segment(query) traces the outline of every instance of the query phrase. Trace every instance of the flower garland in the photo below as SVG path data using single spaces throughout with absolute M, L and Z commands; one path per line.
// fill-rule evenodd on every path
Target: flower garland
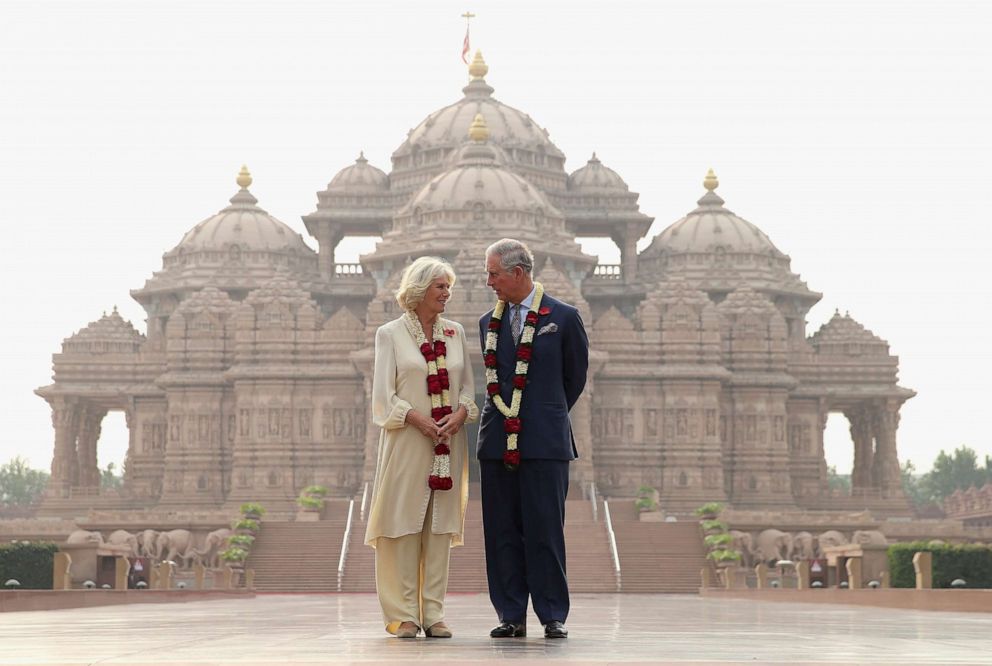
M 439 318 L 435 321 L 433 329 L 433 345 L 428 342 L 418 317 L 413 313 L 406 313 L 421 353 L 427 362 L 428 373 L 427 380 L 427 391 L 431 400 L 431 417 L 435 422 L 452 413 L 449 391 L 450 384 L 446 364 L 446 345 L 442 336 L 455 333 L 450 329 L 442 329 Z M 450 447 L 441 441 L 435 441 L 432 468 L 428 481 L 429 487 L 433 490 L 450 490 L 453 484 L 450 472 Z
M 503 456 L 504 467 L 511 471 L 516 470 L 520 463 L 520 453 L 517 447 L 517 440 L 523 424 L 519 416 L 523 392 L 532 354 L 534 337 L 539 315 L 543 316 L 550 312 L 549 307 L 541 308 L 541 303 L 544 293 L 543 286 L 539 283 L 535 283 L 536 291 L 533 303 L 525 318 L 524 325 L 516 352 L 516 363 L 513 381 L 513 389 L 511 404 L 507 406 L 501 396 L 497 371 L 497 362 L 496 351 L 501 321 L 506 308 L 506 301 L 498 301 L 489 322 L 485 341 L 484 362 L 486 369 L 487 392 L 495 406 L 504 417 L 504 429 L 507 435 L 506 451 Z

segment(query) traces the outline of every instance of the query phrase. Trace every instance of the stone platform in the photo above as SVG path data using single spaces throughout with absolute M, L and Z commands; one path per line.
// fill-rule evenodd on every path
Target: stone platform
M 440 662 L 480 664 L 508 660 L 524 663 L 813 663 L 992 664 L 992 643 L 987 639 L 990 614 L 938 612 L 672 595 L 575 595 L 568 625 L 572 636 L 566 640 L 545 640 L 535 618 L 529 618 L 531 637 L 497 640 L 487 638 L 495 617 L 484 594 L 452 594 L 448 600 L 448 620 L 456 638 L 398 640 L 383 632 L 376 597 L 370 594 L 329 594 L 321 595 L 259 595 L 254 598 L 0 614 L 0 664 L 73 665 L 236 665 Z

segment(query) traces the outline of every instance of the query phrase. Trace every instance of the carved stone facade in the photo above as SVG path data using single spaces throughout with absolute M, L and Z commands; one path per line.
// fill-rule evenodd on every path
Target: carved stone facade
M 459 276 L 448 314 L 470 330 L 494 302 L 483 273 L 484 247 L 504 235 L 526 240 L 535 252 L 537 278 L 553 294 L 578 306 L 586 321 L 592 344 L 589 384 L 572 414 L 580 459 L 572 467 L 575 484 L 612 496 L 633 496 L 641 484 L 656 487 L 665 510 L 681 513 L 712 499 L 751 509 L 871 509 L 891 514 L 909 512 L 900 489 L 896 439 L 900 405 L 914 393 L 897 385 L 897 361 L 884 341 L 840 313 L 813 335 L 806 336 L 806 313 L 821 298 L 791 272 L 790 261 L 759 229 L 725 208 L 711 172 L 697 208 L 665 229 L 639 254 L 635 246 L 652 224 L 621 177 L 595 158 L 569 176 L 564 169 L 565 156 L 528 115 L 496 100 L 485 78 L 488 68 L 477 53 L 462 99 L 426 117 L 396 151 L 389 175 L 360 157 L 317 194 L 317 208 L 302 219 L 320 251 L 312 251 L 299 235 L 258 207 L 245 169 L 230 206 L 197 225 L 163 259 L 163 268 L 131 294 L 149 313 L 144 336 L 113 312 L 68 338 L 54 360 L 55 382 L 36 391 L 51 404 L 54 432 L 52 479 L 42 513 L 71 515 L 83 508 L 210 508 L 256 499 L 274 510 L 288 509 L 302 487 L 319 482 L 341 497 L 358 493 L 374 469 L 377 432 L 368 426 L 373 331 L 399 313 L 392 294 L 405 264 L 424 253 L 445 256 Z M 96 453 L 101 419 L 110 410 L 124 410 L 130 433 L 123 492 L 100 495 Z M 854 492 L 838 498 L 828 491 L 822 432 L 830 412 L 844 413 L 851 423 Z M 375 251 L 354 265 L 335 262 L 336 247 L 348 236 L 381 236 Z M 581 250 L 576 237 L 612 237 L 622 254 L 620 265 L 602 265 Z M 478 388 L 482 388 L 481 358 L 476 358 Z

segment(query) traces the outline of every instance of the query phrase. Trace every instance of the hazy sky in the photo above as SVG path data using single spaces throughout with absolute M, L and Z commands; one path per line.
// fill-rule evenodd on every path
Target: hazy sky
M 161 257 L 192 226 L 228 204 L 241 163 L 249 165 L 261 206 L 306 236 L 300 216 L 315 209 L 315 193 L 363 150 L 371 163 L 388 171 L 390 154 L 428 113 L 459 99 L 468 75 L 460 59 L 465 9 L 473 10 L 472 46 L 483 49 L 496 98 L 530 114 L 568 156 L 568 172 L 582 166 L 593 151 L 639 193 L 641 210 L 656 218 L 647 240 L 695 207 L 707 167 L 716 169 L 728 208 L 762 228 L 823 300 L 810 312 L 809 334 L 840 308 L 888 341 L 900 360 L 900 383 L 920 393 L 902 409 L 899 455 L 926 470 L 939 450 L 965 444 L 992 455 L 987 419 L 992 374 L 991 172 L 992 154 L 992 11 L 985 2 L 796 2 L 513 2 L 509 1 L 293 2 L 3 1 L 0 7 L 0 264 L 3 286 L 0 463 L 18 454 L 47 469 L 53 447 L 49 408 L 31 390 L 50 382 L 51 358 L 63 339 L 115 306 L 143 332 L 144 312 L 128 295 L 161 266 Z M 848 471 L 852 448 L 843 417 L 832 417 L 828 425 L 827 462 Z M 123 459 L 127 438 L 122 415 L 113 413 L 105 422 L 99 464 Z M 606 263 L 619 258 L 611 244 L 586 243 Z M 371 246 L 345 245 L 338 261 L 354 260 Z

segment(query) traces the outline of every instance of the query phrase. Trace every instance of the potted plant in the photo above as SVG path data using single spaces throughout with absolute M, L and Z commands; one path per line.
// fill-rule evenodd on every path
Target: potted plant
M 634 503 L 639 515 L 639 520 L 645 520 L 646 514 L 657 512 L 659 507 L 659 497 L 658 492 L 655 488 L 645 485 L 638 487 L 638 496 L 635 500 Z
M 710 549 L 714 550 L 726 549 L 732 545 L 733 541 L 733 537 L 728 533 L 716 533 L 707 535 L 704 539 L 704 544 Z
M 708 552 L 707 558 L 713 561 L 719 567 L 727 567 L 732 566 L 740 562 L 742 558 L 741 553 L 736 550 L 727 548 L 719 548 Z
M 248 557 L 248 551 L 243 548 L 236 546 L 231 546 L 220 553 L 220 559 L 226 563 L 232 568 L 237 569 L 242 569 Z
M 712 519 L 700 521 L 700 527 L 707 535 L 725 533 L 727 532 L 727 525 L 723 521 Z
M 725 506 L 721 503 L 717 502 L 708 502 L 697 508 L 694 513 L 702 519 L 705 520 L 715 520 Z
M 227 543 L 229 547 L 235 547 L 240 548 L 246 551 L 250 549 L 255 540 L 255 536 L 244 534 L 235 534 L 228 538 Z
M 266 511 L 260 504 L 253 502 L 243 503 L 240 508 L 243 517 L 257 521 L 264 515 Z
M 243 518 L 232 522 L 232 528 L 239 534 L 244 534 L 254 536 L 257 532 L 259 528 L 259 523 L 255 520 L 247 518 Z

